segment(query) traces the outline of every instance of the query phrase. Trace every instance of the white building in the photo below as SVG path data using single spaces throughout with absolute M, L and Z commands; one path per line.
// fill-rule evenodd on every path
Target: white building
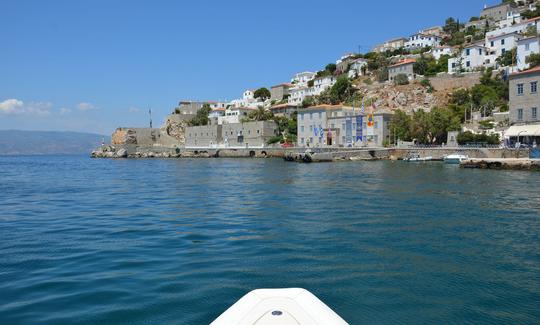
M 529 27 L 536 27 L 538 32 L 540 25 L 539 27 L 540 17 L 538 17 L 531 19 L 522 21 L 514 24 L 510 23 L 506 23 L 504 20 L 497 29 L 490 31 L 486 33 L 486 42 L 488 42 L 490 38 L 501 35 L 515 33 L 522 33 L 526 32 Z
M 329 88 L 335 84 L 336 80 L 336 76 L 322 76 L 324 77 L 319 77 L 312 80 L 313 84 L 311 87 L 304 85 L 299 85 L 294 87 L 289 90 L 290 95 L 288 99 L 288 103 L 294 105 L 300 105 L 307 96 L 317 96 L 321 94 L 325 90 Z
M 366 71 L 367 73 L 367 60 L 362 58 L 358 58 L 353 61 L 352 62 L 349 68 L 348 77 L 349 79 L 355 78 L 359 76 L 363 76 Z
M 422 48 L 427 47 L 434 47 L 440 45 L 440 43 L 442 39 L 440 36 L 434 35 L 429 35 L 422 33 L 417 33 L 410 36 L 404 47 L 409 50 Z
M 243 118 L 247 117 L 249 113 L 255 110 L 254 108 L 242 107 L 228 107 L 221 116 L 217 113 L 212 115 L 212 117 L 217 116 L 217 121 L 218 125 L 237 123 L 240 123 Z
M 455 50 L 453 47 L 446 45 L 442 45 L 444 46 L 437 46 L 433 48 L 432 49 L 430 52 L 433 57 L 438 61 L 442 55 L 453 55 Z
M 526 58 L 530 55 L 534 53 L 540 53 L 540 38 L 537 36 L 530 37 L 524 38 L 518 41 L 517 50 L 517 65 L 519 70 L 525 70 L 529 68 L 529 64 L 526 63 Z
M 259 99 L 254 98 L 254 94 L 255 90 L 251 89 L 247 89 L 249 90 L 244 91 L 243 96 L 241 99 L 236 99 L 231 101 L 230 105 L 236 108 L 248 107 L 249 108 L 256 108 L 260 106 L 267 106 L 269 101 L 265 102 L 264 102 Z
M 306 86 L 298 86 L 294 87 L 289 90 L 290 94 L 288 101 L 289 104 L 298 105 L 300 105 L 304 99 L 308 94 L 308 87 Z
M 488 37 L 486 44 L 489 49 L 490 49 L 490 53 L 498 57 L 502 55 L 516 47 L 517 47 L 517 41 L 523 37 L 516 32 L 513 32 L 508 34 L 501 34 L 496 36 Z
M 308 94 L 312 96 L 319 95 L 325 90 L 331 87 L 335 84 L 336 80 L 336 76 L 322 76 L 324 77 L 315 78 L 313 81 L 313 86 L 308 88 Z
M 296 86 L 307 86 L 308 81 L 312 80 L 315 77 L 316 73 L 307 71 L 303 72 L 302 72 L 295 74 L 291 80 L 291 83 L 295 85 Z
M 448 73 L 454 73 L 464 71 L 472 71 L 481 67 L 488 67 L 494 65 L 494 61 L 496 57 L 489 54 L 489 49 L 484 46 L 480 43 L 475 43 L 477 44 L 472 44 L 464 48 L 460 54 L 457 57 L 448 59 Z

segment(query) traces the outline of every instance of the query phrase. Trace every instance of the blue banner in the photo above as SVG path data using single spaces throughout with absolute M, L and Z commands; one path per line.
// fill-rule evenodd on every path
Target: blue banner
M 361 115 L 357 115 L 359 116 L 356 116 L 356 142 L 362 142 L 363 140 L 363 135 L 362 131 L 363 123 L 363 118 Z

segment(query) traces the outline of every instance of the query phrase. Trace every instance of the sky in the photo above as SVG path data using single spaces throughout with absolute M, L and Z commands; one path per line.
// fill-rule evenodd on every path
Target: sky
M 470 16 L 478 16 L 484 4 L 496 4 L 499 0 L 390 0 L 382 1 L 336 0 L 330 1 L 308 0 L 240 1 L 94 0 L 90 1 L 54 0 L 1 0 L 0 6 L 0 129 L 45 130 L 63 130 L 110 134 L 119 126 L 148 126 L 148 109 L 152 109 L 154 126 L 159 125 L 181 100 L 230 100 L 241 97 L 244 90 L 288 82 L 295 72 L 316 71 L 348 52 L 367 52 L 376 44 L 390 38 L 405 36 L 434 25 L 442 25 L 449 15 L 466 22 Z

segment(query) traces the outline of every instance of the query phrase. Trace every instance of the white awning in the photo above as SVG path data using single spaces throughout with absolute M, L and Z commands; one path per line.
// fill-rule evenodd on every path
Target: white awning
M 505 137 L 516 137 L 519 135 L 520 137 L 531 136 L 540 136 L 540 124 L 530 124 L 528 125 L 516 125 L 512 126 L 504 133 Z

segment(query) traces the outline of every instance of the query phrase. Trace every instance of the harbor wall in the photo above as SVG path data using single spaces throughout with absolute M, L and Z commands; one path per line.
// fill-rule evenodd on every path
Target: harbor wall
M 93 152 L 91 157 L 100 158 L 185 158 L 189 157 L 210 158 L 282 158 L 289 154 L 301 153 L 305 152 L 305 148 L 284 148 L 278 147 L 256 148 L 173 148 L 162 146 L 142 146 L 130 144 L 111 146 L 104 146 Z M 489 148 L 452 148 L 436 147 L 426 148 L 414 147 L 412 148 L 335 148 L 315 149 L 316 156 L 321 157 L 320 161 L 345 160 L 367 160 L 390 159 L 398 160 L 406 158 L 413 154 L 423 157 L 431 157 L 435 160 L 442 160 L 444 156 L 456 153 L 464 154 L 472 158 L 529 158 L 529 149 Z

